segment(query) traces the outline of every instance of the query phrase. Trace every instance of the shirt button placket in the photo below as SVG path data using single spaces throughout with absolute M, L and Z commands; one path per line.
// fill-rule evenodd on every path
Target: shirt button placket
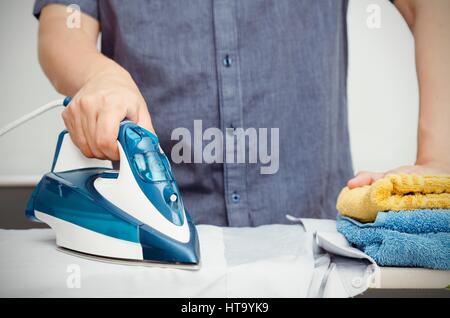
M 240 85 L 237 37 L 235 30 L 237 29 L 235 13 L 236 9 L 237 1 L 222 0 L 213 0 L 214 23 L 217 67 L 219 79 L 219 104 L 222 129 L 226 131 L 226 138 L 234 137 L 233 128 L 243 126 L 242 109 L 242 103 L 240 95 Z M 246 202 L 245 173 L 245 163 L 238 164 L 234 162 L 227 162 L 225 159 L 224 168 L 224 179 L 225 199 L 229 226 L 247 226 L 251 225 Z M 234 142 L 234 157 L 236 161 L 236 142 Z

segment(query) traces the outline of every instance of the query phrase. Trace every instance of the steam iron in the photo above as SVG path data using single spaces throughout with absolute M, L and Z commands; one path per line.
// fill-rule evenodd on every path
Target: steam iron
M 157 136 L 129 121 L 123 121 L 120 126 L 118 144 L 120 155 L 120 171 L 114 170 L 110 161 L 85 158 L 73 143 L 65 130 L 59 136 L 51 171 L 42 177 L 31 196 L 27 205 L 26 214 L 28 218 L 48 224 L 56 233 L 56 244 L 63 250 L 80 256 L 118 263 L 166 266 L 187 269 L 198 269 L 200 261 L 199 243 L 196 229 L 191 218 L 185 209 L 178 187 L 171 170 L 169 161 L 159 145 Z

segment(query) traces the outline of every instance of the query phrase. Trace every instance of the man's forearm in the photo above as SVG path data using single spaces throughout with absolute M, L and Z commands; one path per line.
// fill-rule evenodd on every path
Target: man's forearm
M 81 23 L 80 28 L 69 28 L 66 23 L 68 16 L 65 5 L 52 4 L 47 6 L 41 11 L 39 34 L 39 59 L 46 74 L 56 89 L 62 94 L 73 96 L 71 103 L 62 113 L 63 120 L 73 142 L 86 157 L 93 157 L 104 159 L 119 160 L 119 154 L 117 146 L 117 138 L 121 120 L 126 118 L 149 130 L 154 132 L 146 102 L 129 73 L 119 65 L 99 52 L 96 45 L 99 33 L 99 24 L 97 20 L 85 14 L 81 14 Z
M 420 111 L 419 120 L 417 164 L 432 164 L 445 169 L 450 169 L 450 46 L 450 0 L 397 0 L 396 5 L 405 18 L 414 35 L 416 51 L 416 63 L 420 93 Z
M 65 6 L 55 4 L 47 6 L 43 10 L 40 18 L 39 37 L 39 56 L 40 62 L 46 74 L 54 86 L 60 93 L 68 95 L 74 95 L 91 77 L 100 72 L 126 72 L 118 64 L 101 54 L 97 49 L 96 45 L 99 32 L 99 25 L 97 21 L 88 15 L 81 14 L 81 28 L 67 28 L 66 23 L 67 15 Z

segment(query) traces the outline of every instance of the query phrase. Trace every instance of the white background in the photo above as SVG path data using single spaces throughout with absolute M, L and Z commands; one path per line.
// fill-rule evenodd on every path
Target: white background
M 416 150 L 416 133 L 418 110 L 417 80 L 415 71 L 413 39 L 403 19 L 395 7 L 386 0 L 351 0 L 348 14 L 349 34 L 349 90 L 348 94 L 351 143 L 355 171 L 362 170 L 385 170 L 414 162 Z M 37 56 L 37 22 L 32 15 L 33 0 L 0 1 L 0 39 L 2 47 L 0 54 L 0 127 L 41 105 L 60 97 L 53 89 L 39 67 Z M 59 110 L 54 110 L 0 138 L 0 185 L 34 183 L 41 175 L 49 170 L 58 133 L 64 127 Z M 370 14 L 366 10 L 370 4 L 378 4 L 381 9 L 381 28 L 375 29 L 367 27 L 367 20 Z

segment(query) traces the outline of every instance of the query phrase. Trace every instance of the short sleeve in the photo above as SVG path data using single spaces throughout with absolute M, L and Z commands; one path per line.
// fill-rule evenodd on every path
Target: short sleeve
M 33 15 L 38 19 L 39 19 L 41 11 L 46 5 L 51 4 L 60 4 L 68 6 L 71 5 L 78 5 L 83 13 L 87 14 L 98 20 L 98 0 L 35 0 L 33 11 Z

